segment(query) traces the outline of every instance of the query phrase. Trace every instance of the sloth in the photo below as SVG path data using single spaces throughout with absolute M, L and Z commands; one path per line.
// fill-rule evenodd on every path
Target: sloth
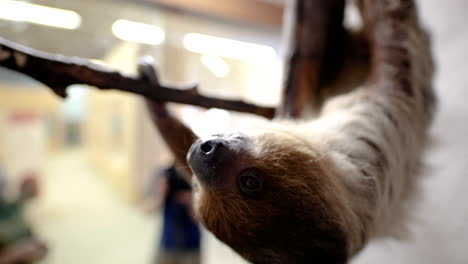
M 252 263 L 320 263 L 345 264 L 373 238 L 386 234 L 404 213 L 403 204 L 411 194 L 420 166 L 420 158 L 426 144 L 426 135 L 435 111 L 435 97 L 432 87 L 433 66 L 428 36 L 418 21 L 415 4 L 413 0 L 359 0 L 357 4 L 363 20 L 363 31 L 369 43 L 370 65 L 366 78 L 349 92 L 327 99 L 316 117 L 297 120 L 277 119 L 259 124 L 253 128 L 224 134 L 216 134 L 208 138 L 201 139 L 166 110 L 163 102 L 149 102 L 149 109 L 155 124 L 192 182 L 194 199 L 193 206 L 197 219 L 218 238 Z

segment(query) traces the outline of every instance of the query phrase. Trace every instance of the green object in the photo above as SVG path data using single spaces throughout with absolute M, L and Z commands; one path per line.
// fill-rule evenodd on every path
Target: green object
M 22 205 L 23 203 L 19 201 L 13 202 L 0 202 L 0 248 L 9 245 L 18 241 L 22 239 L 32 237 L 32 233 L 22 214 Z

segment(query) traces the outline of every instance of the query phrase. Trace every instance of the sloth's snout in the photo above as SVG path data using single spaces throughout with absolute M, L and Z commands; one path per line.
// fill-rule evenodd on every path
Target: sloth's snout
M 188 153 L 187 159 L 188 163 L 196 177 L 202 182 L 209 185 L 218 185 L 229 181 L 231 174 L 237 170 L 240 151 L 245 140 L 238 136 L 223 136 L 219 135 L 204 141 L 200 140 L 196 141 L 191 147 Z

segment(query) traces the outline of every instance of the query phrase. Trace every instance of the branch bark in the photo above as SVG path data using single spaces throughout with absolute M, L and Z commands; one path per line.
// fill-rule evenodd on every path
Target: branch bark
M 278 109 L 278 115 L 286 117 L 299 117 L 302 113 L 306 104 L 319 105 L 316 101 L 318 96 L 320 85 L 324 78 L 334 78 L 328 74 L 337 70 L 331 68 L 324 62 L 333 60 L 333 67 L 340 67 L 341 50 L 336 47 L 342 44 L 345 34 L 344 30 L 342 26 L 345 0 L 293 0 L 288 2 L 285 12 L 286 12 L 284 24 L 284 37 L 287 43 L 288 50 L 286 67 L 285 92 L 282 103 Z
M 112 69 L 89 61 L 81 58 L 50 54 L 19 45 L 0 38 L 0 66 L 25 74 L 49 87 L 59 96 L 65 97 L 67 87 L 73 84 L 84 84 L 92 86 L 102 90 L 114 89 L 141 95 L 149 99 L 160 101 L 167 101 L 198 106 L 206 108 L 220 108 L 234 111 L 250 113 L 269 118 L 273 117 L 275 112 L 274 108 L 258 106 L 240 101 L 215 98 L 200 95 L 196 85 L 189 86 L 171 87 L 162 84 L 156 85 L 152 84 L 147 80 L 141 77 L 126 76 Z

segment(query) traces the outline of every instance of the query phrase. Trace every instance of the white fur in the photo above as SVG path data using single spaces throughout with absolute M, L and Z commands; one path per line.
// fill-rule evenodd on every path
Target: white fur
M 393 91 L 395 79 L 381 80 L 377 83 L 383 87 L 374 87 L 378 84 L 370 82 L 347 94 L 336 97 L 327 102 L 318 118 L 299 121 L 280 120 L 267 125 L 269 131 L 278 131 L 292 135 L 305 141 L 312 148 L 319 151 L 322 158 L 330 159 L 338 176 L 350 194 L 349 202 L 356 215 L 370 216 L 370 221 L 363 224 L 369 238 L 387 235 L 398 235 L 399 230 L 403 230 L 406 211 L 406 203 L 414 193 L 415 182 L 418 177 L 421 163 L 420 159 L 426 143 L 426 133 L 434 114 L 432 83 L 433 68 L 428 37 L 416 21 L 412 20 L 402 25 L 408 36 L 405 42 L 394 44 L 409 51 L 411 67 L 410 85 L 414 92 L 414 96 L 409 96 L 401 91 Z M 397 69 L 394 64 L 383 62 L 384 75 L 397 77 Z M 377 146 L 380 151 L 360 140 L 357 138 L 365 138 Z M 380 33 L 383 38 L 393 33 L 384 31 Z M 357 250 L 363 246 L 356 244 L 351 247 Z M 362 240 L 350 238 L 351 241 L 363 242 Z M 390 113 L 394 120 L 388 118 Z M 398 122 L 398 127 L 395 126 L 394 121 Z M 431 95 L 424 97 L 424 93 Z

